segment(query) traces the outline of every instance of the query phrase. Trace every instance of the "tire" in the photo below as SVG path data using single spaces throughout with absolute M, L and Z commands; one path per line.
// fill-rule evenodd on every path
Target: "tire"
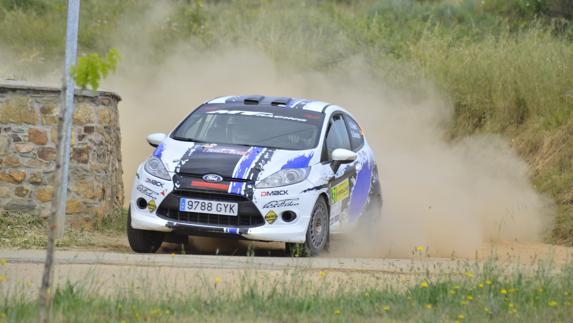
M 329 228 L 330 220 L 328 207 L 325 200 L 321 195 L 315 204 L 307 230 L 305 242 L 301 244 L 297 243 L 286 243 L 286 247 L 285 250 L 287 255 L 296 257 L 297 256 L 318 256 L 323 251 L 328 249 L 329 237 Z
M 129 244 L 131 248 L 134 252 L 141 253 L 154 253 L 158 250 L 161 245 L 163 241 L 164 233 L 162 232 L 142 230 L 132 228 L 131 223 L 131 211 L 129 208 L 128 212 L 127 227 L 127 233 Z

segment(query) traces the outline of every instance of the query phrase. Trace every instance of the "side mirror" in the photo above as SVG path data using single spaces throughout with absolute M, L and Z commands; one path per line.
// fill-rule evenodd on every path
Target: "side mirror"
M 346 149 L 340 148 L 338 148 L 333 151 L 331 155 L 332 156 L 332 160 L 341 163 L 348 163 L 356 160 L 358 156 L 355 152 Z
M 151 146 L 156 147 L 166 138 L 166 134 L 162 133 L 153 133 L 147 136 L 147 141 Z

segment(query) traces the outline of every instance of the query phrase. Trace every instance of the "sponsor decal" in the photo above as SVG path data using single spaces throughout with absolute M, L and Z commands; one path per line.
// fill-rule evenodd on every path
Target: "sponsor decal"
M 160 194 L 148 188 L 141 184 L 139 184 L 136 188 L 138 191 L 147 196 L 153 198 L 155 198 Z
M 260 194 L 261 197 L 277 196 L 288 195 L 288 190 L 275 190 L 273 191 L 262 191 Z
M 207 174 L 202 177 L 204 181 L 209 182 L 211 182 L 215 183 L 223 181 L 223 177 L 219 175 L 215 174 Z
M 212 147 L 205 145 L 202 150 L 203 152 L 214 153 L 228 154 L 235 155 L 244 155 L 246 152 L 243 150 L 225 147 L 218 146 Z
M 231 110 L 227 110 L 224 109 L 220 110 L 205 112 L 208 114 L 226 114 L 239 115 L 252 116 L 269 118 L 280 119 L 295 121 L 303 122 L 307 122 L 307 119 L 278 115 L 268 112 L 253 111 Z
M 343 200 L 349 197 L 349 181 L 350 180 L 346 179 L 330 189 L 331 196 L 331 200 L 333 204 Z
M 153 199 L 148 202 L 148 208 L 149 212 L 154 212 L 156 209 L 156 204 L 155 199 L 154 201 Z
M 161 182 L 151 178 L 147 178 L 146 177 L 145 182 L 155 186 L 158 187 L 163 188 L 164 184 L 164 183 Z
M 213 189 L 220 190 L 227 190 L 229 186 L 228 184 L 219 183 L 201 182 L 196 181 L 192 181 L 191 184 L 192 187 L 197 187 Z
M 287 207 L 298 206 L 299 204 L 299 199 L 297 198 L 295 199 L 288 199 L 271 201 L 263 205 L 262 209 L 271 208 L 276 208 Z
M 274 223 L 275 222 L 277 218 L 277 213 L 272 210 L 270 210 L 265 216 L 265 220 L 270 224 Z

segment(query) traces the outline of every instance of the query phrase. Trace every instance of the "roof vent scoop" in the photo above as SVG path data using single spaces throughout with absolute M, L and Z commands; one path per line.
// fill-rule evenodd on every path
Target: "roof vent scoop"
M 250 96 L 245 98 L 244 100 L 244 104 L 249 105 L 258 105 L 264 98 L 264 96 L 256 95 L 252 96 Z
M 287 97 L 276 97 L 278 98 L 274 98 L 271 102 L 271 105 L 276 106 L 287 106 L 291 98 Z

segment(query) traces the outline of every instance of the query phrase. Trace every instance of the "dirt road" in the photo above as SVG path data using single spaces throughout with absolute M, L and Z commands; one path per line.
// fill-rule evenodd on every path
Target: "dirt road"
M 205 285 L 231 286 L 235 288 L 251 278 L 267 283 L 300 277 L 314 282 L 327 276 L 334 285 L 356 283 L 369 285 L 392 284 L 398 287 L 419 280 L 423 277 L 450 274 L 462 274 L 468 271 L 477 271 L 492 254 L 496 255 L 505 268 L 531 269 L 541 260 L 559 265 L 569 261 L 573 255 L 573 249 L 569 248 L 539 244 L 535 245 L 525 245 L 514 243 L 502 243 L 486 247 L 476 254 L 476 259 L 457 259 L 434 258 L 422 253 L 409 259 L 320 257 L 316 258 L 294 258 L 271 256 L 192 255 L 176 253 L 164 248 L 162 254 L 145 255 L 126 252 L 76 250 L 58 251 L 55 279 L 60 286 L 68 282 L 81 285 L 97 292 L 104 293 L 126 289 L 135 289 L 144 293 L 163 290 L 204 290 Z M 0 285 L 0 295 L 19 294 L 26 296 L 35 295 L 40 281 L 45 255 L 44 250 L 0 250 L 0 274 L 5 279 Z M 273 250 L 269 249 L 267 254 L 273 255 Z M 553 270 L 558 270 L 559 266 L 554 266 Z

